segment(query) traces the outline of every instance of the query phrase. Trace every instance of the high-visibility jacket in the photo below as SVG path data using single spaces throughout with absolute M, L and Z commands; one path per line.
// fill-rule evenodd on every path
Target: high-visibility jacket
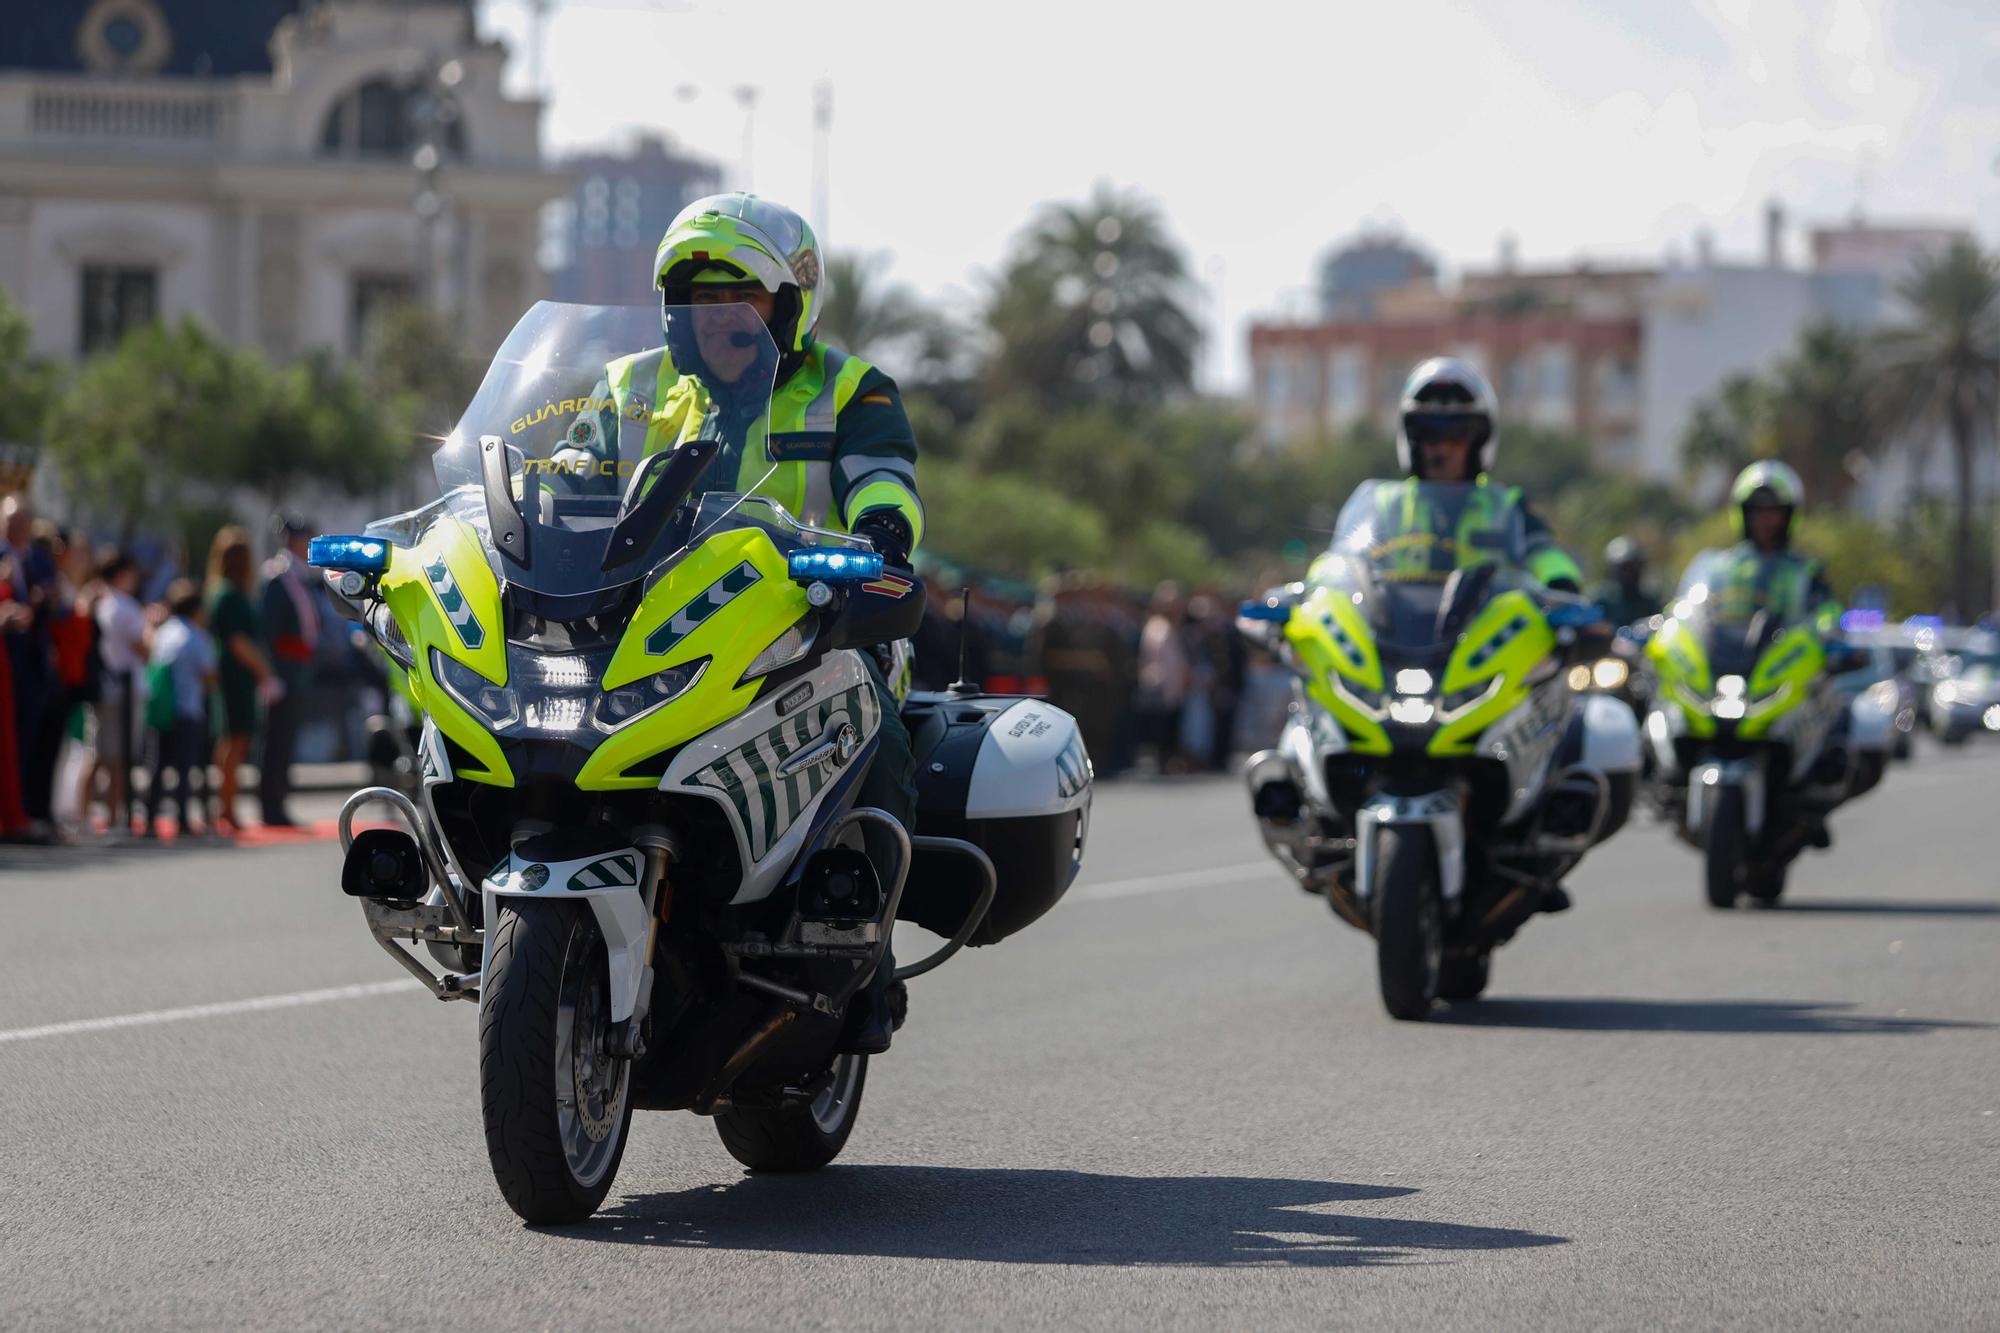
M 1494 485 L 1483 476 L 1457 495 L 1464 500 L 1455 515 L 1442 511 L 1417 478 L 1378 486 L 1374 494 L 1375 516 L 1370 563 L 1391 578 L 1442 578 L 1448 571 L 1518 556 L 1527 573 L 1544 585 L 1581 589 L 1582 573 L 1573 558 L 1555 543 L 1547 524 L 1529 509 L 1520 488 Z
M 717 429 L 717 407 L 700 381 L 679 374 L 663 348 L 610 362 L 596 399 L 607 400 L 596 430 L 571 434 L 587 448 L 644 422 L 643 456 L 676 447 L 681 441 L 718 433 L 730 442 L 696 489 L 766 495 L 809 524 L 848 531 L 868 511 L 887 508 L 901 513 L 910 525 L 913 547 L 923 534 L 924 514 L 915 483 L 916 443 L 894 381 L 867 362 L 815 341 L 796 370 L 773 390 L 768 421 L 761 415 L 744 429 Z
M 1745 621 L 1760 610 L 1769 610 L 1789 624 L 1810 624 L 1823 636 L 1831 636 L 1838 630 L 1842 607 L 1823 577 L 1819 563 L 1789 550 L 1762 552 L 1746 539 L 1723 552 L 1720 563 L 1708 569 L 1708 599 L 1716 614 Z

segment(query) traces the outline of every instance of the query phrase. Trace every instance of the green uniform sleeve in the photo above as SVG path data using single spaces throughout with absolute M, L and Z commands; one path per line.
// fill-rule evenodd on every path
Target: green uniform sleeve
M 899 511 L 910 525 L 913 549 L 923 534 L 924 512 L 918 496 L 915 475 L 917 444 L 894 380 L 872 367 L 862 378 L 838 417 L 832 467 L 832 493 L 836 510 L 849 528 L 869 510 L 889 508 Z
M 1552 532 L 1545 520 L 1533 512 L 1524 499 L 1520 506 L 1526 540 L 1526 568 L 1535 579 L 1546 587 L 1579 593 L 1583 585 L 1583 574 L 1576 561 L 1555 542 Z

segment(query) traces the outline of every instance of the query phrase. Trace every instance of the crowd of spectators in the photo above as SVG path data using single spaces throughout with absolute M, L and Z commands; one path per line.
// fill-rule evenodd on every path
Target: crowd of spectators
M 165 551 L 144 559 L 38 517 L 25 496 L 9 495 L 0 509 L 0 841 L 65 842 L 107 835 L 234 834 L 249 826 L 291 827 L 289 792 L 301 725 L 312 719 L 337 735 L 332 748 L 350 759 L 366 752 L 365 715 L 384 706 L 387 682 L 304 563 L 310 524 L 291 516 L 276 520 L 261 570 L 252 534 L 237 525 L 217 531 L 202 563 Z M 1233 628 L 1234 598 L 1213 587 L 1184 590 L 1168 582 L 1141 596 L 1086 571 L 1028 585 L 934 574 L 913 670 L 917 688 L 941 690 L 962 676 L 986 691 L 1042 694 L 1077 717 L 1098 774 L 1179 775 L 1225 770 L 1236 754 L 1270 743 L 1282 719 L 1289 688 L 1282 670 L 1247 648 Z M 254 799 L 241 786 L 250 765 L 259 773 Z
M 303 708 L 342 629 L 322 589 L 303 564 L 310 524 L 283 516 L 272 525 L 273 556 L 259 570 L 252 535 L 240 526 L 223 527 L 211 542 L 204 576 L 171 552 L 143 561 L 128 551 L 94 545 L 89 535 L 37 517 L 26 496 L 9 495 L 0 509 L 0 841 L 52 843 L 102 836 L 153 836 L 165 826 L 182 835 L 234 834 L 249 826 L 293 827 L 289 803 L 293 753 Z M 243 810 L 242 771 L 254 761 L 260 774 L 253 821 Z
M 1269 744 L 1278 732 L 1289 695 L 1289 679 L 1273 661 L 1251 652 L 1233 626 L 1237 599 L 1216 588 L 1183 589 L 1168 581 L 1143 598 L 1088 571 L 1052 577 L 1039 587 L 937 575 L 930 578 L 925 622 L 916 642 L 915 683 L 919 689 L 943 689 L 962 675 L 973 684 L 997 692 L 1041 693 L 1077 718 L 1098 777 L 1127 773 L 1158 776 L 1225 771 L 1237 754 Z

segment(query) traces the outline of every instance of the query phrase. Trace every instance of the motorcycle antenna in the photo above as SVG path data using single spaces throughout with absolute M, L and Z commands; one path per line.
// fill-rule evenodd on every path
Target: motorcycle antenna
M 968 640 L 970 621 L 969 609 L 970 589 L 969 585 L 961 589 L 961 613 L 959 633 L 957 678 L 948 687 L 948 691 L 955 695 L 970 695 L 980 692 L 980 685 L 967 679 Z

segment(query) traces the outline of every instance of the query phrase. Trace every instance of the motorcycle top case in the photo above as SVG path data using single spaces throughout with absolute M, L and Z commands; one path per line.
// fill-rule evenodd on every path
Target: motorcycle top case
M 994 861 L 999 887 L 986 919 L 968 942 L 974 946 L 994 943 L 1024 928 L 1050 910 L 1067 890 L 1081 865 L 1092 789 L 1090 763 L 1075 719 L 1046 701 L 1032 697 L 919 693 L 911 695 L 902 710 L 916 760 L 917 832 L 924 836 L 959 838 L 979 846 Z M 967 857 L 918 850 L 898 917 L 943 935 L 955 934 L 976 901 L 980 877 Z

